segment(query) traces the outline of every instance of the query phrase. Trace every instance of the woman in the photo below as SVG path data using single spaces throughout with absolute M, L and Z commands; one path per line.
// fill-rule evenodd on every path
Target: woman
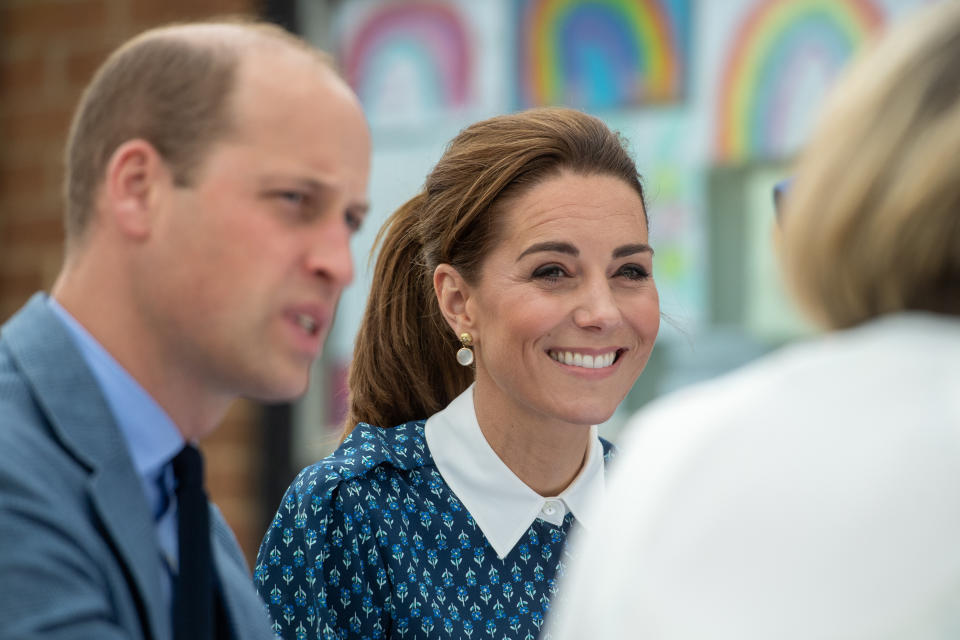
M 960 3 L 940 3 L 888 37 L 841 82 L 785 196 L 780 242 L 784 269 L 800 302 L 831 333 L 789 348 L 729 376 L 656 403 L 636 417 L 618 463 L 600 535 L 588 540 L 569 576 L 568 608 L 559 609 L 555 627 L 560 637 L 765 640 L 924 640 L 957 638 L 960 633 L 960 215 Z
M 610 445 L 598 438 L 595 425 L 609 418 L 645 366 L 659 328 L 659 311 L 641 182 L 621 140 L 596 118 L 569 109 L 538 109 L 472 124 L 454 139 L 418 194 L 388 219 L 350 374 L 349 434 L 334 454 L 301 472 L 288 491 L 260 548 L 255 581 L 284 637 L 359 638 L 536 638 L 566 562 L 565 538 L 573 523 L 590 528 L 592 506 L 602 495 Z

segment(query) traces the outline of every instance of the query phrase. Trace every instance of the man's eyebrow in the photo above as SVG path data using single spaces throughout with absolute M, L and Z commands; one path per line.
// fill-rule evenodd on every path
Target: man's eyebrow
M 652 256 L 654 252 L 650 245 L 643 243 L 636 243 L 621 246 L 615 249 L 612 253 L 612 257 L 616 259 L 640 253 L 649 252 Z
M 348 212 L 361 217 L 366 218 L 370 208 L 370 203 L 365 202 L 349 205 L 347 208 Z
M 533 244 L 525 250 L 518 256 L 517 261 L 530 254 L 540 252 L 555 252 L 568 254 L 575 257 L 579 255 L 579 251 L 576 247 L 569 243 L 556 241 L 551 241 Z
M 314 178 L 304 177 L 288 177 L 278 174 L 271 174 L 263 177 L 262 182 L 267 184 L 288 179 L 292 179 L 300 188 L 304 188 L 321 197 L 334 191 L 334 187 L 328 183 Z M 370 203 L 364 200 L 349 204 L 346 209 L 352 214 L 366 217 L 370 208 Z
M 277 173 L 264 174 L 260 178 L 260 182 L 265 185 L 270 185 L 279 182 L 283 182 L 290 181 L 291 184 L 295 184 L 300 187 L 318 191 L 330 190 L 331 186 L 324 182 L 310 177 L 305 177 L 293 174 Z

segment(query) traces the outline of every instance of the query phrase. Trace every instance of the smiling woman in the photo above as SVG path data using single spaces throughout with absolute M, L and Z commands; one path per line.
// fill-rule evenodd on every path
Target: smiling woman
M 652 262 L 640 194 L 619 178 L 606 175 L 580 175 L 564 169 L 558 175 L 546 178 L 501 206 L 502 235 L 483 260 L 476 282 L 469 282 L 450 264 L 441 264 L 435 269 L 434 282 L 443 316 L 457 335 L 469 331 L 477 349 L 476 384 L 472 394 L 482 433 L 501 459 L 531 488 L 544 495 L 560 494 L 578 472 L 589 433 L 589 426 L 608 419 L 634 383 L 646 363 L 658 329 L 659 309 L 652 274 Z
M 592 426 L 609 418 L 645 367 L 660 324 L 641 182 L 621 139 L 597 119 L 569 109 L 539 109 L 480 122 L 459 133 L 429 176 L 423 190 L 391 216 L 383 230 L 370 299 L 358 337 L 350 379 L 350 413 L 345 441 L 333 455 L 302 471 L 289 490 L 260 549 L 255 578 L 283 637 L 391 638 L 470 637 L 476 630 L 493 637 L 536 638 L 569 557 L 565 542 L 572 527 L 590 528 L 592 507 L 603 497 L 605 466 L 613 451 Z

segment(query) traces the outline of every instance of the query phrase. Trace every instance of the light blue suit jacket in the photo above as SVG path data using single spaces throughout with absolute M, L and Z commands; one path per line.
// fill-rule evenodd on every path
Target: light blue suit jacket
M 67 331 L 46 304 L 43 294 L 38 294 L 0 329 L 0 638 L 137 638 L 166 640 L 172 637 L 170 611 L 161 594 L 161 557 L 151 511 L 120 432 L 98 386 Z M 214 560 L 235 639 L 273 639 L 263 604 L 254 589 L 246 563 L 230 529 L 216 508 L 211 506 L 211 534 Z

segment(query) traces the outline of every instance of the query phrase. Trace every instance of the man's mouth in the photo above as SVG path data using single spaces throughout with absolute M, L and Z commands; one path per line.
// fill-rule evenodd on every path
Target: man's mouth
M 298 325 L 305 331 L 311 335 L 316 335 L 318 328 L 318 323 L 315 318 L 307 314 L 301 313 L 295 313 L 295 319 Z

